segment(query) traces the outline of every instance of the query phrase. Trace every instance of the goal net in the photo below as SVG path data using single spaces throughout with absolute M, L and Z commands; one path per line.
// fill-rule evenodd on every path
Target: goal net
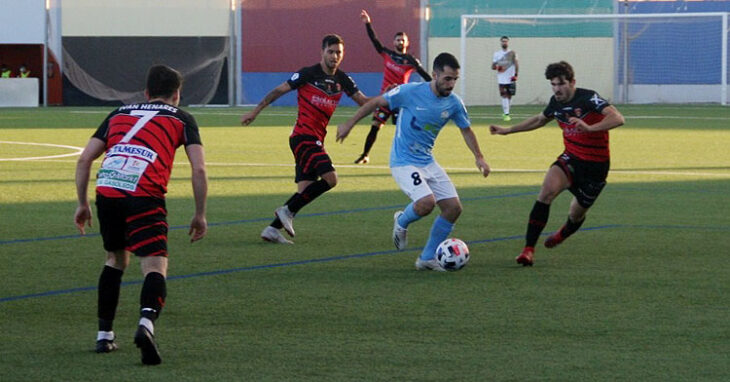
M 500 103 L 496 72 L 491 69 L 494 52 L 501 50 L 500 36 L 509 36 L 509 48 L 516 52 L 519 66 L 517 93 L 512 99 L 515 104 L 546 103 L 552 94 L 549 83 L 544 77 L 544 70 L 549 63 L 565 60 L 575 68 L 577 87 L 591 88 L 615 103 L 719 103 L 727 106 L 728 90 L 728 13 L 655 14 L 547 15 L 462 15 L 460 43 L 462 67 L 459 92 L 467 105 L 495 105 Z

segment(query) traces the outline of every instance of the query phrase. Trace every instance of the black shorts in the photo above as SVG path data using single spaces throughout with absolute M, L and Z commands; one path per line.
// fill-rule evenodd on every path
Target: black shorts
M 323 143 L 313 136 L 303 135 L 291 136 L 289 140 L 291 149 L 295 159 L 295 183 L 303 180 L 316 181 L 321 175 L 335 170 L 330 158 L 323 147 Z
M 610 161 L 600 162 L 588 161 L 579 159 L 568 153 L 562 153 L 552 165 L 557 166 L 562 169 L 567 176 L 570 182 L 569 191 L 575 196 L 577 201 L 582 207 L 587 208 L 591 207 L 606 184 L 606 179 L 609 171 Z
M 499 89 L 501 97 L 502 96 L 508 95 L 513 97 L 516 93 L 516 82 L 513 82 L 509 84 L 499 84 Z
M 388 118 L 392 116 L 392 122 L 395 126 L 397 120 L 398 110 L 393 111 L 386 107 L 378 107 L 373 114 L 373 121 L 381 124 L 381 125 L 387 122 Z
M 97 194 L 96 205 L 101 234 L 105 250 L 110 251 L 127 250 L 140 257 L 155 256 L 168 256 L 167 243 L 168 225 L 166 221 L 166 207 L 164 199 L 148 197 L 138 197 L 110 198 Z

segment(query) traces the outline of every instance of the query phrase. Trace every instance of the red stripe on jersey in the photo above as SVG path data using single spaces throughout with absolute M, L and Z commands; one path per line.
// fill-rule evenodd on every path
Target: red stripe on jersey
M 158 207 L 158 208 L 150 210 L 147 211 L 136 215 L 131 216 L 126 218 L 125 222 L 129 223 L 140 218 L 154 214 L 159 214 L 166 215 L 165 209 L 161 207 Z
M 144 226 L 134 230 L 128 233 L 129 238 L 130 237 L 139 232 L 143 230 L 147 229 L 151 227 L 163 225 L 162 226 L 168 227 L 168 224 L 165 222 L 158 222 L 153 224 Z
M 135 191 L 122 191 L 109 186 L 103 186 L 97 187 L 97 192 L 107 197 L 141 196 L 164 197 L 170 177 L 176 149 L 185 143 L 185 124 L 179 119 L 172 115 L 158 114 L 146 123 L 126 144 L 146 147 L 157 154 L 155 161 L 149 164 L 140 178 Z M 114 146 L 120 143 L 123 138 L 139 120 L 140 116 L 121 113 L 110 118 L 106 146 L 107 152 Z
M 299 143 L 293 150 L 294 155 L 296 156 L 300 155 L 298 153 L 302 146 L 312 146 L 312 142 L 310 141 L 303 141 Z
M 326 153 L 322 152 L 318 152 L 320 153 L 316 153 L 310 156 L 307 161 L 304 165 L 303 167 L 305 170 L 305 171 L 311 168 L 312 167 L 310 167 L 313 160 L 324 155 L 326 155 Z
M 394 61 L 390 55 L 384 51 L 380 53 L 383 58 L 384 76 L 381 91 L 384 91 L 389 85 L 393 84 L 398 85 L 407 83 L 415 67 L 410 64 L 400 64 Z
M 126 250 L 130 251 L 134 251 L 145 245 L 158 241 L 162 241 L 167 239 L 165 235 L 158 235 L 156 236 L 155 236 L 139 242 L 133 245 L 126 248 Z
M 563 138 L 566 152 L 571 154 L 580 159 L 590 161 L 602 162 L 610 160 L 609 139 L 608 131 L 590 132 L 579 131 L 573 124 L 568 124 L 558 121 L 559 125 L 563 132 Z M 592 125 L 599 122 L 604 118 L 603 114 L 595 112 L 590 112 L 583 117 L 583 121 L 588 125 Z
M 328 94 L 315 86 L 308 83 L 298 89 L 298 117 L 292 135 L 313 135 L 322 142 L 326 135 L 326 128 L 332 115 L 336 108 L 342 95 L 342 91 L 332 94 Z

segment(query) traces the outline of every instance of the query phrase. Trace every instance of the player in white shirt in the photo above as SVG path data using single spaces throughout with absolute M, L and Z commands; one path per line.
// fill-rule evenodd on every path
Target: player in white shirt
M 516 52 L 509 48 L 509 37 L 503 35 L 500 39 L 501 46 L 501 50 L 496 51 L 493 56 L 493 63 L 491 68 L 497 71 L 497 77 L 500 94 L 502 98 L 503 121 L 511 121 L 510 112 L 510 107 L 511 97 L 516 94 L 516 82 L 518 77 L 519 67 Z

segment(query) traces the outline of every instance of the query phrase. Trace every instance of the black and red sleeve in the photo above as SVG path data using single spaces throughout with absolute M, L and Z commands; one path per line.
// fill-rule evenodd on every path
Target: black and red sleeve
M 100 125 L 92 136 L 92 137 L 97 138 L 105 142 L 107 141 L 108 137 L 109 127 L 109 123 L 112 117 L 117 114 L 117 109 L 116 111 L 111 112 Z
M 372 27 L 371 23 L 366 23 L 366 29 L 369 37 L 375 48 L 378 53 L 382 53 L 384 48 L 380 41 L 378 39 Z

